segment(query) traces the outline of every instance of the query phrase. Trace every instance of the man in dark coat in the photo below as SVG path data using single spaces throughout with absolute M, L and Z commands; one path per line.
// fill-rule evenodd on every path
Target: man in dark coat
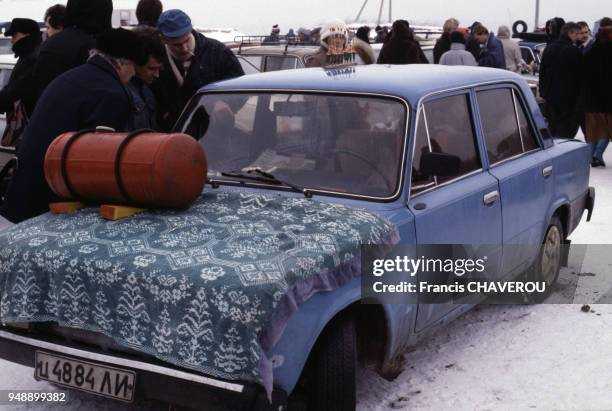
M 505 56 L 503 45 L 500 40 L 495 37 L 493 33 L 489 33 L 488 29 L 482 25 L 478 25 L 473 30 L 473 36 L 477 43 L 482 44 L 482 49 L 478 61 L 479 66 L 502 69 L 506 69 Z
M 4 35 L 12 38 L 13 47 L 13 51 L 18 59 L 7 84 L 0 92 L 0 112 L 5 113 L 12 111 L 16 102 L 20 101 L 29 94 L 31 83 L 31 72 L 38 56 L 39 49 L 42 42 L 42 34 L 37 23 L 33 19 L 15 18 Z M 32 107 L 24 103 L 27 116 L 31 115 Z
M 238 77 L 244 74 L 242 67 L 235 56 L 229 48 L 219 41 L 206 37 L 193 30 L 190 19 L 182 10 L 169 10 L 161 14 L 158 24 L 158 28 L 166 49 L 164 68 L 160 74 L 159 80 L 154 83 L 153 90 L 156 95 L 159 105 L 159 125 L 162 130 L 170 131 L 189 99 L 202 87 L 213 82 Z
M 135 31 L 139 36 L 143 43 L 143 52 L 146 56 L 146 61 L 144 65 L 139 65 L 135 67 L 136 74 L 126 87 L 132 98 L 132 114 L 129 126 L 129 131 L 144 129 L 158 130 L 157 121 L 157 103 L 154 95 L 150 87 L 153 82 L 159 78 L 160 72 L 165 55 L 165 51 L 158 34 L 156 30 L 146 26 L 142 26 Z
M 94 54 L 87 63 L 69 71 L 61 75 L 50 84 L 41 97 L 23 136 L 18 152 L 18 169 L 8 189 L 6 200 L 0 208 L 0 214 L 10 221 L 16 223 L 48 211 L 48 204 L 58 200 L 47 185 L 43 171 L 44 157 L 49 146 L 56 137 L 66 132 L 95 128 L 99 126 L 110 127 L 118 131 L 126 130 L 131 110 L 129 96 L 124 86 L 135 73 L 135 64 L 143 64 L 142 45 L 136 34 L 124 29 L 116 29 L 99 36 Z
M 604 18 L 600 29 L 596 36 L 596 40 L 584 58 L 583 75 L 584 86 L 583 93 L 586 116 L 585 141 L 591 144 L 592 154 L 592 167 L 605 167 L 603 156 L 612 136 L 612 19 Z
M 539 87 L 541 96 L 546 100 L 546 114 L 551 134 L 556 137 L 574 138 L 579 128 L 580 120 L 577 108 L 580 86 L 582 55 L 579 49 L 575 45 L 580 28 L 574 23 L 567 23 L 563 28 L 559 39 L 547 46 L 543 54 L 539 75 Z
M 439 64 L 440 59 L 444 53 L 451 49 L 451 33 L 455 32 L 458 28 L 459 24 L 458 20 L 454 18 L 451 18 L 446 20 L 443 26 L 443 33 L 441 37 L 437 40 L 433 50 L 434 64 Z
M 111 22 L 113 6 L 111 0 L 68 0 L 66 8 L 66 18 L 64 30 L 51 37 L 41 46 L 39 58 L 33 72 L 34 88 L 30 104 L 34 105 L 47 86 L 59 75 L 86 62 L 89 57 L 89 51 L 95 47 L 95 36 L 100 33 L 111 29 Z

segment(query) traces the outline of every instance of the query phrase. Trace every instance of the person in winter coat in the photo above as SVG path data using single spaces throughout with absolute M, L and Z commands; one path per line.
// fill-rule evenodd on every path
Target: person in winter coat
M 404 20 L 398 20 L 393 23 L 392 29 L 387 38 L 381 50 L 377 63 L 380 64 L 428 64 L 428 61 L 423 52 L 410 27 L 408 22 Z
M 156 30 L 143 26 L 134 31 L 141 39 L 143 46 L 143 52 L 146 56 L 145 64 L 136 66 L 135 69 L 136 74 L 126 86 L 126 87 L 132 98 L 132 116 L 127 130 L 131 131 L 145 129 L 158 130 L 157 119 L 157 102 L 153 93 L 150 87 L 153 82 L 159 78 L 165 54 L 165 50 L 163 45 Z
M 5 36 L 10 37 L 13 44 L 12 49 L 15 55 L 18 59 L 7 84 L 0 92 L 0 112 L 7 113 L 14 110 L 16 102 L 23 102 L 26 114 L 30 116 L 32 112 L 33 108 L 27 101 L 22 101 L 30 94 L 31 80 L 31 71 L 37 59 L 40 46 L 42 42 L 42 34 L 37 23 L 33 19 L 15 18 L 5 33 Z
M 440 65 L 452 65 L 475 66 L 479 66 L 472 54 L 465 49 L 465 37 L 461 32 L 455 31 L 450 35 L 451 45 L 451 49 L 443 54 L 439 62 Z
M 443 32 L 442 36 L 438 39 L 434 47 L 433 53 L 434 59 L 434 64 L 438 64 L 443 54 L 450 50 L 452 42 L 451 37 L 451 33 L 456 32 L 459 26 L 459 22 L 456 18 L 451 18 L 446 20 L 443 26 Z
M 320 39 L 320 50 L 306 62 L 306 67 L 320 67 L 325 68 L 342 62 L 340 61 L 334 61 L 334 53 L 342 54 L 348 45 L 348 29 L 346 24 L 344 21 L 337 19 L 328 20 L 321 28 Z
M 603 24 L 598 32 L 596 40 L 590 50 L 585 56 L 583 68 L 584 78 L 584 87 L 583 91 L 586 114 L 586 125 L 585 140 L 592 145 L 592 167 L 605 167 L 603 155 L 612 137 L 612 74 L 612 28 L 612 19 L 602 19 Z
M 488 67 L 502 69 L 506 69 L 505 56 L 503 46 L 499 39 L 496 38 L 493 33 L 490 33 L 486 27 L 479 25 L 474 28 L 473 33 L 474 38 L 481 46 L 481 52 L 478 61 L 479 66 L 484 67 Z
M 579 30 L 578 26 L 573 23 L 568 23 L 563 27 L 561 36 L 558 40 L 547 46 L 543 54 L 539 75 L 539 87 L 541 96 L 546 100 L 546 114 L 551 134 L 555 137 L 574 138 L 578 130 L 580 121 L 577 105 L 579 96 L 582 56 L 581 52 L 575 45 Z
M 96 48 L 88 62 L 61 75 L 54 80 L 41 96 L 23 136 L 18 152 L 19 161 L 15 174 L 8 189 L 5 201 L 0 208 L 0 214 L 10 221 L 17 223 L 48 211 L 48 204 L 58 200 L 46 183 L 43 170 L 45 153 L 53 140 L 62 133 L 105 126 L 120 131 L 126 131 L 131 110 L 129 94 L 124 87 L 135 73 L 135 65 L 144 63 L 141 42 L 135 33 L 122 29 L 115 29 L 98 36 Z
M 519 44 L 511 39 L 511 33 L 509 27 L 503 25 L 498 28 L 498 33 L 497 37 L 501 42 L 503 47 L 505 59 L 505 64 L 507 69 L 513 72 L 518 73 L 525 64 L 522 58 L 521 50 Z
M 57 77 L 61 74 L 86 62 L 89 57 L 89 51 L 95 47 L 95 36 L 100 33 L 111 29 L 111 20 L 113 8 L 112 0 L 68 0 L 66 8 L 66 23 L 64 30 L 45 41 L 41 47 L 39 57 L 33 71 L 34 92 L 31 98 L 33 106 L 47 86 Z
M 595 40 L 591 32 L 589 25 L 584 21 L 582 21 L 577 23 L 580 29 L 579 35 L 577 41 L 577 45 L 584 56 L 590 50 L 593 45 Z
M 182 11 L 174 9 L 163 12 L 158 22 L 158 29 L 165 47 L 166 52 L 160 77 L 153 85 L 153 90 L 159 103 L 158 118 L 160 128 L 165 131 L 170 131 L 174 125 L 188 101 L 202 87 L 213 82 L 238 77 L 244 74 L 242 67 L 231 50 L 221 42 L 204 36 L 193 29 L 189 16 Z
M 159 0 L 139 0 L 136 9 L 136 15 L 138 22 L 139 26 L 146 26 L 154 28 L 157 26 L 158 19 L 163 11 L 163 3 Z
M 556 41 L 560 38 L 562 29 L 566 23 L 564 19 L 559 17 L 556 17 L 548 21 L 547 21 L 545 30 L 548 35 L 547 45 L 552 43 Z
M 375 53 L 370 45 L 369 36 L 370 28 L 367 26 L 362 26 L 357 30 L 356 35 L 352 42 L 353 47 L 356 53 L 363 63 L 367 65 L 376 63 Z
M 57 4 L 50 7 L 46 10 L 44 17 L 47 39 L 57 34 L 63 30 L 65 26 L 66 12 L 66 6 L 61 4 Z
M 479 60 L 481 52 L 481 45 L 474 36 L 474 29 L 477 27 L 483 25 L 479 22 L 474 22 L 470 27 L 466 42 L 466 50 L 470 52 L 478 63 L 478 59 Z

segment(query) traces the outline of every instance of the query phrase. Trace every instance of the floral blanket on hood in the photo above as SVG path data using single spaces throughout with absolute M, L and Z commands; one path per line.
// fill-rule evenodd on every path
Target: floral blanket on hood
M 154 356 L 175 365 L 199 371 L 218 378 L 257 382 L 272 390 L 272 368 L 265 354 L 279 339 L 296 306 L 317 292 L 336 289 L 360 274 L 360 244 L 389 244 L 397 242 L 397 230 L 373 212 L 308 199 L 220 190 L 215 190 L 202 195 L 187 211 L 152 211 L 114 222 L 101 219 L 97 208 L 87 208 L 68 215 L 42 215 L 0 232 L 0 320 L 8 322 L 53 321 L 65 326 L 98 332 L 110 337 L 119 344 Z

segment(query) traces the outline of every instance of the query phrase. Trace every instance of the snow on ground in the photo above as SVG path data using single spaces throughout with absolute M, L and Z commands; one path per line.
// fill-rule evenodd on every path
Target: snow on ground
M 612 305 L 591 305 L 591 312 L 581 312 L 581 305 L 548 305 L 502 306 L 480 305 L 434 335 L 424 340 L 405 356 L 406 368 L 393 382 L 386 381 L 371 371 L 362 369 L 358 374 L 358 409 L 379 411 L 399 409 L 412 410 L 548 410 L 553 409 L 576 410 L 612 409 L 612 309 Z M 610 244 L 612 229 L 612 149 L 606 156 L 609 169 L 592 169 L 591 184 L 597 188 L 596 207 L 592 222 L 583 221 L 571 238 L 574 244 Z M 154 404 L 132 406 L 72 391 L 70 404 L 66 407 L 52 406 L 37 407 L 15 406 L 0 406 L 0 410 L 81 410 L 85 411 L 128 410 L 149 410 Z M 595 274 L 580 277 L 579 289 L 584 296 L 596 290 L 610 290 L 610 266 L 588 255 L 582 267 L 572 267 L 563 270 L 561 284 L 575 278 L 577 272 Z M 34 381 L 32 369 L 0 360 L 0 389 L 40 390 L 54 388 L 48 384 Z

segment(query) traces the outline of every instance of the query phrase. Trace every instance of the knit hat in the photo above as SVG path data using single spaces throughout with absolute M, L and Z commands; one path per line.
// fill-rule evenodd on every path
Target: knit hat
M 329 21 L 324 24 L 321 30 L 321 35 L 320 39 L 322 44 L 327 47 L 327 39 L 334 35 L 339 35 L 343 36 L 348 39 L 348 31 L 347 26 L 345 22 L 339 19 L 334 19 Z
M 161 14 L 158 21 L 157 28 L 161 35 L 167 38 L 179 38 L 193 30 L 190 17 L 186 13 L 181 10 L 175 9 L 165 11 Z

